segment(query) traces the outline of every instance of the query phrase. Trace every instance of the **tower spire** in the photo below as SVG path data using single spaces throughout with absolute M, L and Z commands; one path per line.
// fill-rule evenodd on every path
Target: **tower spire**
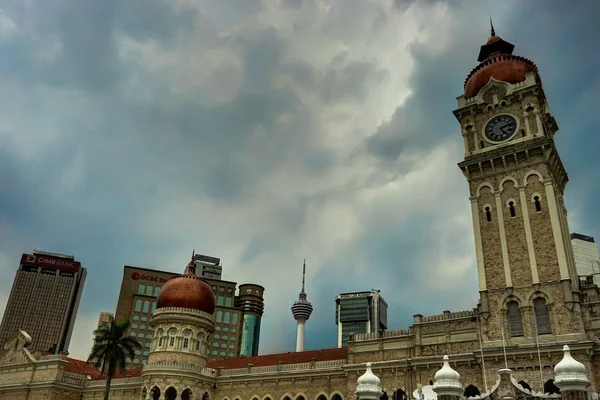
M 490 16 L 490 23 L 491 33 L 491 37 L 495 37 L 496 35 L 492 19 L 491 14 Z
M 195 249 L 193 249 L 191 259 L 187 267 L 187 272 L 188 274 L 195 275 L 195 264 L 194 260 L 195 254 Z
M 302 285 L 301 293 L 304 293 L 305 291 L 305 283 L 306 265 L 306 261 L 304 258 L 303 267 Z

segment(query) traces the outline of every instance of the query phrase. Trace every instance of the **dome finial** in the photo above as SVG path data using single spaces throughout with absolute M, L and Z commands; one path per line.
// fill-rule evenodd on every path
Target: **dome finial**
M 444 354 L 442 368 L 436 372 L 434 376 L 435 382 L 433 386 L 433 391 L 439 396 L 447 395 L 452 396 L 460 396 L 462 393 L 462 386 L 460 382 L 460 374 L 449 365 L 449 357 Z
M 555 377 L 555 384 L 562 391 L 574 390 L 575 391 L 586 391 L 590 383 L 586 375 L 586 368 L 582 363 L 574 359 L 570 353 L 570 349 L 568 345 L 563 346 L 563 359 L 554 367 Z
M 193 249 L 191 259 L 188 265 L 187 271 L 188 269 L 188 274 L 195 275 L 195 263 L 194 259 L 195 255 L 195 249 Z
M 491 33 L 491 37 L 495 37 L 496 36 L 494 27 L 491 15 L 490 16 L 490 23 Z

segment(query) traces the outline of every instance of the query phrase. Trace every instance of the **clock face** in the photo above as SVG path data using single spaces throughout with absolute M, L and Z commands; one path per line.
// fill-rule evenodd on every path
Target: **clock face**
M 490 141 L 499 142 L 503 141 L 511 137 L 515 132 L 517 128 L 517 123 L 516 119 L 512 116 L 507 114 L 499 115 L 492 118 L 487 124 L 485 128 L 485 135 Z

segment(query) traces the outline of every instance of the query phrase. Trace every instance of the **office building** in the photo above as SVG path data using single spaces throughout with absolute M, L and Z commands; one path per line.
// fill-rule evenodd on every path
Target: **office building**
M 114 313 L 108 312 L 100 312 L 99 318 L 98 320 L 97 329 L 99 329 L 104 326 L 108 326 L 110 323 L 112 318 L 114 318 Z
M 336 323 L 338 327 L 338 347 L 346 347 L 349 339 L 350 335 L 361 333 L 375 333 L 387 329 L 387 304 L 380 294 L 378 290 L 349 293 L 343 293 L 336 297 Z
M 0 327 L 0 345 L 4 344 L 7 340 L 20 330 L 26 331 L 32 339 L 31 350 L 55 353 L 67 352 L 86 276 L 86 269 L 72 256 L 35 250 L 30 254 L 22 254 L 20 262 L 6 307 Z
M 209 351 L 209 359 L 233 358 L 231 357 L 258 355 L 261 319 L 264 309 L 263 297 L 264 289 L 261 285 L 247 284 L 240 285 L 236 296 L 236 282 L 208 278 L 199 274 L 217 274 L 207 268 L 203 270 L 203 266 L 220 265 L 220 259 L 194 254 L 195 275 L 203 278 L 211 287 L 215 296 L 215 329 Z M 162 286 L 170 279 L 181 274 L 130 266 L 124 266 L 123 278 L 115 315 L 117 321 L 129 316 L 131 323 L 129 334 L 137 337 L 144 348 L 137 353 L 138 357 L 131 361 L 134 366 L 146 363 L 153 336 L 151 327 L 148 323 L 156 306 L 156 300 Z M 187 266 L 184 273 L 188 272 Z
M 585 279 L 589 280 L 591 279 L 593 283 L 598 284 L 600 283 L 600 254 L 598 250 L 598 246 L 593 237 L 576 233 L 571 233 L 571 241 L 577 274 L 581 277 L 585 277 Z
M 222 280 L 222 268 L 219 258 L 211 257 L 199 254 L 194 254 L 194 262 L 196 269 L 196 273 L 199 277 L 216 280 Z

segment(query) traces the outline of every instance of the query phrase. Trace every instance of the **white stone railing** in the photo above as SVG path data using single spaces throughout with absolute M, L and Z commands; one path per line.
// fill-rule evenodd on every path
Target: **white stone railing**
M 379 332 L 371 333 L 354 334 L 354 341 L 371 340 L 381 338 L 395 337 L 408 336 L 411 334 L 410 329 L 406 329 L 394 330 L 384 331 L 380 333 Z
M 283 371 L 301 371 L 319 369 L 325 369 L 338 368 L 346 364 L 348 360 L 342 359 L 338 360 L 331 360 L 323 361 L 288 364 L 282 364 L 256 367 L 250 366 L 244 368 L 226 369 L 221 370 L 219 374 L 221 376 L 233 376 L 249 374 L 271 373 L 275 373 Z
M 129 377 L 125 378 L 112 379 L 111 383 L 111 388 L 122 386 L 129 386 L 129 385 L 133 386 L 138 385 L 141 387 L 142 382 L 143 382 L 141 377 Z M 97 380 L 93 381 L 89 381 L 87 385 L 88 388 L 92 388 L 105 387 L 106 385 L 106 380 Z
M 211 376 L 216 377 L 216 370 L 210 368 L 199 366 L 192 364 L 171 363 L 163 362 L 153 362 L 145 365 L 143 371 L 152 371 L 170 369 L 180 371 L 184 371 L 200 373 L 207 376 Z
M 214 320 L 213 315 L 202 311 L 189 308 L 177 307 L 166 307 L 160 308 L 155 310 L 152 314 L 153 317 L 164 314 L 173 313 L 182 313 L 198 315 L 211 320 Z

